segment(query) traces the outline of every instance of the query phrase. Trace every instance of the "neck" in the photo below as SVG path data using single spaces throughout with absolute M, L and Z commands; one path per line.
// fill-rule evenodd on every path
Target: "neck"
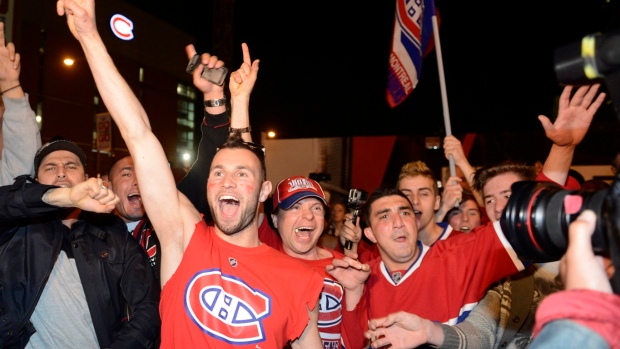
M 418 235 L 418 239 L 426 246 L 430 246 L 440 237 L 443 232 L 443 228 L 433 221 L 424 228 L 419 231 Z
M 66 226 L 70 228 L 71 228 L 72 224 L 76 222 L 81 212 L 81 210 L 77 208 L 71 210 L 70 211 L 69 209 L 67 215 L 63 218 L 62 223 Z
M 235 233 L 231 234 L 227 234 L 220 229 L 216 223 L 215 230 L 218 236 L 223 240 L 229 243 L 242 247 L 250 248 L 257 247 L 261 245 L 258 235 L 258 220 L 254 219 L 249 225 Z
M 418 243 L 416 241 L 414 252 L 411 258 L 406 261 L 402 262 L 393 260 L 389 258 L 385 258 L 388 256 L 380 249 L 379 251 L 381 258 L 384 264 L 387 268 L 389 272 L 392 272 L 400 270 L 407 270 L 416 260 L 421 252 L 418 247 Z

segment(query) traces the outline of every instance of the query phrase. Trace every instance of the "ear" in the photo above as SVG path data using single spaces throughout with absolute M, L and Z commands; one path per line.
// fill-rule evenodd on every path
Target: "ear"
M 434 211 L 436 211 L 440 209 L 441 205 L 441 197 L 440 195 L 436 195 L 434 207 Z
M 276 229 L 277 231 L 278 225 L 278 219 L 276 214 L 271 214 L 272 222 L 274 226 Z
M 263 182 L 259 196 L 259 201 L 261 202 L 265 202 L 269 196 L 272 190 L 272 184 L 271 182 L 267 180 L 268 181 Z
M 373 229 L 369 227 L 365 227 L 363 231 L 365 236 L 372 242 L 375 243 L 377 243 L 377 241 L 372 230 Z

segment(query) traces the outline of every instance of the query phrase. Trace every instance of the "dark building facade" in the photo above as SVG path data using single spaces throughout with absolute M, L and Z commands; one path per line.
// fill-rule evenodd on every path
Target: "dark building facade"
M 92 176 L 104 171 L 117 158 L 128 155 L 126 146 L 114 124 L 106 131 L 112 136 L 97 143 L 97 136 L 106 133 L 97 127 L 97 115 L 105 113 L 106 109 L 99 97 L 90 71 L 80 46 L 68 29 L 65 18 L 56 15 L 56 2 L 44 0 L 9 0 L 4 21 L 11 27 L 7 31 L 17 50 L 22 56 L 21 83 L 38 117 L 43 144 L 58 136 L 69 139 L 80 145 L 89 156 L 87 170 L 88 174 Z M 148 115 L 154 132 L 160 140 L 176 175 L 182 175 L 182 169 L 193 161 L 196 145 L 195 134 L 197 118 L 202 119 L 202 111 L 196 101 L 196 95 L 190 75 L 185 72 L 187 61 L 184 46 L 195 43 L 195 38 L 144 12 L 120 0 L 106 0 L 97 2 L 96 10 L 98 29 L 118 69 L 141 101 Z M 124 40 L 114 35 L 114 31 L 126 37 L 134 36 L 131 40 Z M 111 20 L 117 14 L 125 16 L 115 22 L 113 28 Z M 62 61 L 71 57 L 75 62 L 69 67 Z M 101 151 L 104 141 L 108 141 L 108 149 Z

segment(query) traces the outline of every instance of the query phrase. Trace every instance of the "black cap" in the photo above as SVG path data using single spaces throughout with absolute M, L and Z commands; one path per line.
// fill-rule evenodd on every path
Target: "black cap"
M 83 166 L 86 167 L 87 159 L 85 154 L 81 147 L 74 143 L 68 140 L 61 139 L 49 142 L 42 146 L 37 152 L 34 159 L 34 164 L 35 176 L 37 175 L 39 166 L 44 158 L 51 153 L 55 151 L 63 150 L 71 152 L 75 154 L 81 161 Z

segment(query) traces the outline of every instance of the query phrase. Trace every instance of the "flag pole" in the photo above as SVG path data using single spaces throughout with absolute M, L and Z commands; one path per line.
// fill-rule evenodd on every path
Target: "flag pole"
M 445 80 L 445 76 L 443 66 L 442 54 L 439 33 L 439 28 L 437 18 L 433 10 L 432 20 L 433 30 L 438 68 L 442 101 L 442 105 L 446 135 L 447 136 L 452 135 L 449 113 Z M 448 156 L 450 176 L 456 176 L 455 162 L 451 154 Z M 460 206 L 460 200 L 455 201 L 455 207 Z
M 442 54 L 439 33 L 439 28 L 437 19 L 435 14 L 433 13 L 432 19 L 433 31 L 439 75 L 441 93 L 442 101 L 442 106 L 444 119 L 444 123 L 447 136 L 452 134 L 450 121 L 446 87 L 444 71 L 443 67 Z M 449 164 L 450 176 L 455 176 L 456 174 L 455 164 L 452 155 L 449 155 Z

